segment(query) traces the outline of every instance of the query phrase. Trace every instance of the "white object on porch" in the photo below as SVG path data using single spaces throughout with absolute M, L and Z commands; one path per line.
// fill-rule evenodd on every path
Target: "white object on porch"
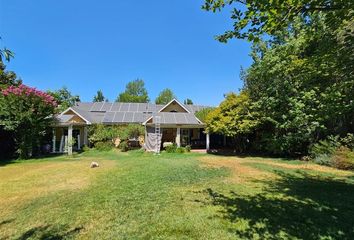
M 62 152 L 68 152 L 68 136 L 65 136 L 64 139 L 64 151 Z
M 206 135 L 206 150 L 209 151 L 210 149 L 210 136 L 208 132 Z
M 64 135 L 62 135 L 61 138 L 59 150 L 59 152 L 63 152 L 64 148 L 63 150 L 64 146 Z
M 68 142 L 67 146 L 68 148 L 67 147 L 68 151 L 68 155 L 72 155 L 73 137 L 72 139 L 72 136 L 73 126 L 71 125 L 69 125 L 68 130 L 68 139 L 67 144 Z
M 80 139 L 81 141 L 80 136 L 80 134 L 77 135 L 77 139 L 78 143 L 77 141 L 78 150 L 82 149 L 81 148 L 81 144 Z
M 84 128 L 84 145 L 87 146 L 88 144 L 88 133 L 86 125 Z
M 56 133 L 55 128 L 53 128 L 53 132 L 52 147 L 52 152 L 55 153 L 56 151 Z
M 176 141 L 177 147 L 180 147 L 181 145 L 180 139 L 181 140 L 180 134 L 181 132 L 180 127 L 177 127 L 176 132 L 177 130 L 176 135 Z

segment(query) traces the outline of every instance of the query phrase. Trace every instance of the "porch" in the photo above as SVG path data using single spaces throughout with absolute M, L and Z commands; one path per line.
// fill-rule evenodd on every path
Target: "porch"
M 52 132 L 52 153 L 67 153 L 71 155 L 73 151 L 80 151 L 84 145 L 88 145 L 88 139 L 87 126 L 80 124 L 67 124 L 69 125 L 54 126 Z

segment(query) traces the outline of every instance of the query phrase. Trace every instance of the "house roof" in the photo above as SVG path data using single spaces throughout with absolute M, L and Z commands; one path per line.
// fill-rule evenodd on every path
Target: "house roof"
M 159 112 L 174 101 L 172 101 L 166 105 L 162 105 L 150 103 L 129 103 L 113 102 L 115 103 L 101 102 L 92 103 L 90 102 L 78 102 L 72 107 L 63 112 L 58 119 L 60 123 L 66 122 L 71 119 L 62 114 L 70 109 L 77 113 L 82 118 L 88 122 L 93 124 L 97 123 L 110 124 L 137 123 L 143 123 L 150 119 L 156 115 L 161 117 L 161 124 L 203 124 L 194 116 L 195 112 L 207 107 L 206 106 L 190 105 L 186 105 L 182 104 L 177 101 L 176 102 L 188 111 L 186 112 Z

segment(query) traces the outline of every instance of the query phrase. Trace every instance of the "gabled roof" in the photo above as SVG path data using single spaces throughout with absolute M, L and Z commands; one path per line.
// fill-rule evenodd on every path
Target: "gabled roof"
M 172 104 L 175 103 L 176 103 L 181 107 L 188 113 L 190 113 L 190 111 L 182 104 L 176 99 L 173 99 L 162 108 L 157 112 L 161 112 Z
M 203 124 L 195 117 L 194 113 L 206 107 L 205 106 L 191 105 L 184 105 L 174 99 L 165 105 L 162 105 L 150 103 L 128 103 L 116 102 L 112 103 L 104 102 L 97 102 L 93 103 L 85 102 L 79 102 L 66 110 L 58 116 L 59 120 L 65 122 L 69 121 L 68 117 L 63 117 L 66 115 L 70 115 L 70 110 L 88 124 L 94 124 L 98 123 L 109 124 L 142 123 L 146 122 L 147 119 L 151 119 L 153 115 L 159 114 L 161 117 L 161 124 Z M 185 110 L 185 112 L 161 112 L 167 107 L 172 104 L 177 104 L 179 109 Z

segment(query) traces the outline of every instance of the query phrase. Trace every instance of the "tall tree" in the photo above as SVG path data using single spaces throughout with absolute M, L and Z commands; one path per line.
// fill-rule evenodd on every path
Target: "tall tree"
M 53 96 L 21 84 L 18 86 L 10 86 L 7 88 L 1 90 L 0 95 L 0 124 L 6 130 L 15 132 L 14 137 L 16 141 L 17 148 L 17 152 L 21 158 L 26 158 L 31 157 L 34 149 L 40 150 L 41 139 L 44 135 L 46 130 L 52 123 L 54 110 L 57 104 Z
M 93 101 L 94 102 L 102 102 L 106 101 L 106 98 L 104 96 L 102 91 L 100 90 L 98 90 L 96 95 L 94 96 Z
M 5 88 L 12 85 L 18 85 L 22 83 L 23 82 L 19 79 L 17 77 L 15 73 L 15 72 L 6 70 L 6 66 L 1 62 L 0 63 L 0 89 Z
M 155 103 L 158 104 L 166 104 L 168 103 L 175 98 L 176 98 L 176 97 L 172 90 L 167 88 L 163 90 L 159 93 L 159 96 L 155 99 Z
M 55 91 L 47 91 L 48 94 L 52 95 L 55 99 L 58 105 L 57 109 L 59 112 L 63 111 L 68 108 L 72 106 L 77 102 L 80 102 L 80 98 L 79 95 L 74 95 L 69 91 L 67 87 L 66 88 L 65 86 L 60 89 Z
M 116 102 L 133 102 L 142 103 L 149 102 L 149 99 L 147 91 L 145 87 L 145 82 L 141 79 L 136 79 L 136 80 L 129 82 L 126 86 L 126 88 L 124 92 L 119 94 L 119 95 L 116 100 Z
M 184 104 L 189 105 L 193 105 L 193 101 L 190 99 L 188 98 L 184 100 Z

